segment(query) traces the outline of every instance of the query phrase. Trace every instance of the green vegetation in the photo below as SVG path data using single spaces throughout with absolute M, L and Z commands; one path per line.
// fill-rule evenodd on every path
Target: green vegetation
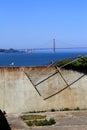
M 24 115 L 20 117 L 24 120 L 34 120 L 41 119 L 45 119 L 46 118 L 45 114 L 44 116 L 40 115 Z
M 55 112 L 55 108 L 54 110 L 52 107 L 51 112 Z
M 35 111 L 29 111 L 29 113 L 41 113 L 46 112 L 46 110 L 42 111 L 37 111 L 33 110 Z
M 60 61 L 57 64 L 58 67 L 60 67 L 64 65 L 65 65 L 63 68 L 65 68 L 65 69 L 72 69 L 72 70 L 87 70 L 87 57 L 82 57 L 80 55 L 77 60 L 73 62 L 73 59 L 67 59 L 67 60 Z M 67 63 L 71 62 L 70 64 Z M 65 64 L 66 64 L 66 65 Z
M 63 108 L 65 109 L 60 109 L 60 111 L 70 111 L 72 109 L 68 108 Z
M 72 61 L 74 59 L 65 59 L 67 60 L 62 60 L 57 62 L 56 64 L 58 67 L 62 67 L 61 66 L 66 64 Z
M 25 115 L 20 117 L 22 118 L 20 119 L 24 120 L 25 123 L 29 126 L 39 126 L 52 125 L 56 123 L 54 119 L 52 118 L 51 117 L 48 121 L 46 118 L 46 116 L 38 115 Z
M 59 110 L 62 111 L 70 111 L 75 110 L 79 111 L 81 109 L 78 107 L 74 108 L 76 109 L 64 108 Z
M 38 121 L 34 124 L 37 126 L 41 126 L 52 125 L 56 123 L 54 119 L 52 118 L 48 120 L 47 119 L 40 121 Z
M 80 110 L 80 108 L 78 107 L 73 110 Z

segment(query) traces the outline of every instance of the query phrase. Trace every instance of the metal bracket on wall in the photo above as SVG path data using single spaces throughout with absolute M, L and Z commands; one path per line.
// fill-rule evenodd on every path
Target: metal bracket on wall
M 59 72 L 56 72 L 52 74 L 46 78 L 41 81 L 34 86 L 37 86 L 50 78 L 58 73 Z
M 40 96 L 41 96 L 41 95 L 36 86 L 37 86 L 50 78 L 58 73 L 59 73 L 64 82 L 65 82 L 66 86 L 66 87 L 55 93 L 43 99 L 46 100 L 56 95 L 57 94 L 58 94 L 68 88 L 70 88 L 70 86 L 85 76 L 87 74 L 84 74 L 70 84 L 68 84 L 68 83 L 65 79 L 60 70 L 61 69 L 68 65 L 69 64 L 70 64 L 78 60 L 79 59 L 81 58 L 78 58 L 66 64 L 61 66 L 58 68 L 58 65 L 57 67 L 55 63 L 54 66 L 56 70 L 53 74 L 49 75 L 49 76 L 38 83 L 36 84 L 34 84 L 28 74 L 24 72 L 25 73 L 27 77 L 30 81 Z M 85 55 L 84 57 L 80 57 L 82 58 L 86 57 Z
M 26 72 L 24 72 L 27 77 L 30 81 L 34 87 L 36 91 L 37 91 L 40 96 L 42 95 L 40 93 L 34 84 L 29 76 Z
M 60 67 L 59 69 L 56 65 L 55 67 L 59 73 L 62 79 L 63 79 L 67 86 L 70 85 L 68 83 L 63 76 L 60 70 Z
M 83 75 L 73 82 L 64 88 L 57 92 L 43 99 L 46 100 L 60 93 L 75 83 L 86 75 L 87 74 L 83 74 Z

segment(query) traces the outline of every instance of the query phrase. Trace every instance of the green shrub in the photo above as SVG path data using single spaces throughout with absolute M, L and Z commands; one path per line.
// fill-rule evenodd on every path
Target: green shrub
M 25 123 L 29 126 L 36 126 L 34 125 L 39 126 L 51 125 L 56 123 L 54 119 L 52 118 L 51 118 L 48 120 L 47 120 L 45 115 L 23 115 L 25 116 L 21 116 L 22 120 L 24 120 Z
M 73 110 L 80 110 L 80 108 L 78 107 Z
M 41 126 L 52 125 L 56 123 L 54 119 L 52 118 L 48 120 L 47 119 L 40 121 L 38 121 L 34 124 L 37 126 Z
M 69 108 L 65 108 L 64 111 L 69 111 L 70 109 Z
M 51 112 L 55 112 L 55 109 L 51 109 Z
M 48 124 L 48 120 L 46 119 L 44 120 L 38 121 L 34 124 L 37 126 L 44 126 Z
M 50 118 L 49 121 L 49 125 L 55 124 L 56 123 L 54 119 L 55 118 Z
M 60 111 L 70 111 L 70 109 L 68 108 L 63 108 L 65 109 L 60 109 Z
M 59 61 L 55 64 L 59 67 L 63 66 L 61 65 L 66 65 L 64 67 L 65 69 L 78 70 L 78 71 L 82 70 L 86 70 L 87 66 L 87 57 L 78 56 L 78 59 L 76 61 L 72 62 L 74 59 L 67 59 L 60 61 Z M 69 63 L 69 64 L 68 65 L 68 63 Z
M 28 126 L 33 126 L 33 122 L 31 121 L 27 122 L 26 122 Z

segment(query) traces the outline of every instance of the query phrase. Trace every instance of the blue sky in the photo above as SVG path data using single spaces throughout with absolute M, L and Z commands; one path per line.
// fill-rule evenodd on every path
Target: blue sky
M 83 46 L 87 46 L 87 0 L 0 0 L 0 48 L 30 48 L 47 47 L 51 47 L 53 38 L 57 39 L 56 40 L 56 47 L 68 47 Z

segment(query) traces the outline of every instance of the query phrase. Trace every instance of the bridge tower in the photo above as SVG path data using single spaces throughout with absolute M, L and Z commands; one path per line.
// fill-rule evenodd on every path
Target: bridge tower
M 55 39 L 53 39 L 53 51 L 55 54 Z

